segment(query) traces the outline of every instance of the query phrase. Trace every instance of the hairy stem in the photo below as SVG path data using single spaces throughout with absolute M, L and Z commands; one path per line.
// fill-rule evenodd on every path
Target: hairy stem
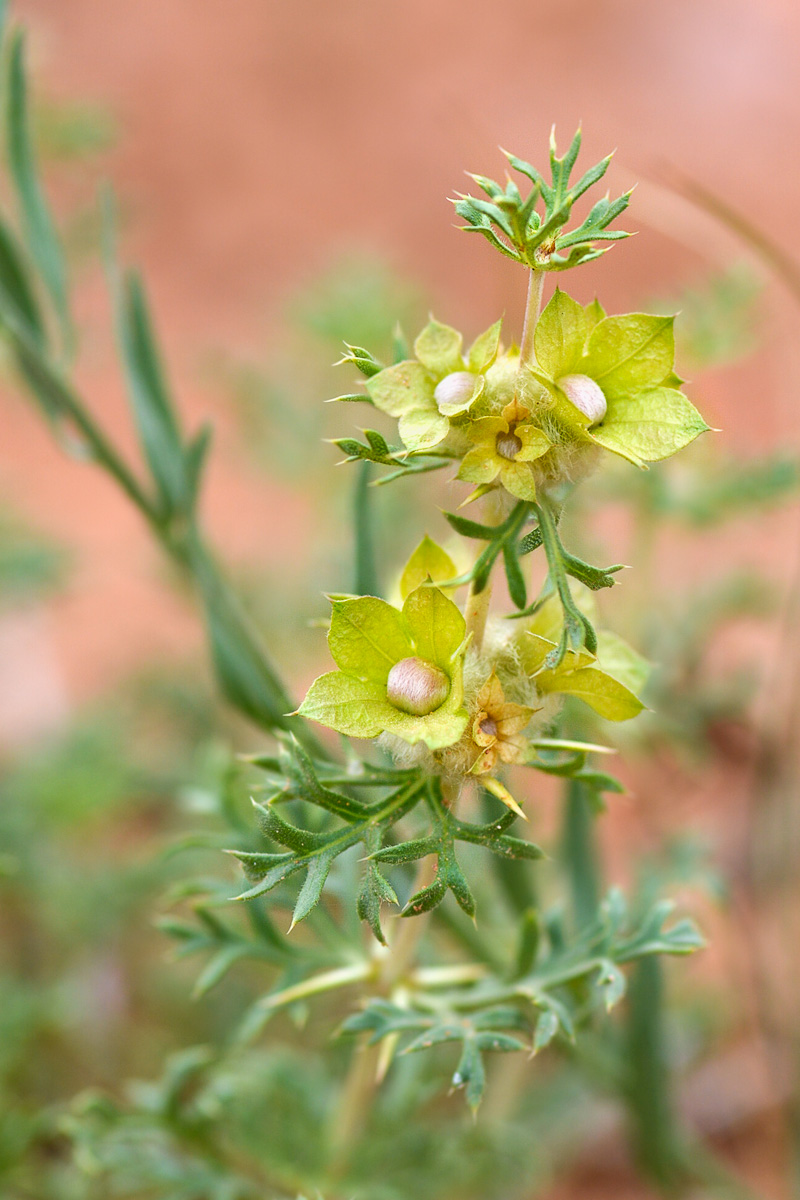
M 475 592 L 474 583 L 470 585 L 465 607 L 466 632 L 472 635 L 472 645 L 477 652 L 481 650 L 491 603 L 492 587 L 491 579 L 488 579 L 481 591 Z
M 540 313 L 545 272 L 532 268 L 529 273 L 528 287 L 520 354 L 520 369 L 526 366 L 535 365 L 534 335 Z M 490 578 L 478 592 L 472 583 L 470 587 L 465 608 L 467 633 L 472 635 L 472 644 L 477 651 L 481 651 L 491 602 L 492 586 Z
M 545 272 L 532 268 L 529 277 L 526 305 L 520 351 L 520 367 L 536 364 L 534 345 L 534 335 L 541 307 Z

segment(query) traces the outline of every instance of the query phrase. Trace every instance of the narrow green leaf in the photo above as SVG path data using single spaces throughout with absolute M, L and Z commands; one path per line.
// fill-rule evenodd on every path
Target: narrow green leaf
M 497 527 L 484 525 L 468 519 L 456 514 L 445 511 L 443 514 L 448 522 L 455 531 L 465 537 L 490 541 L 496 537 Z
M 440 851 L 441 845 L 439 838 L 428 836 L 407 841 L 375 851 L 371 856 L 372 861 L 395 865 L 411 862 Z
M 522 915 L 520 922 L 519 941 L 516 958 L 515 976 L 518 978 L 528 974 L 534 969 L 539 951 L 541 936 L 540 921 L 536 909 L 527 909 Z
M 186 513 L 191 489 L 187 476 L 182 441 L 156 348 L 153 330 L 141 281 L 133 272 L 127 272 L 117 295 L 117 314 L 119 338 L 125 366 L 129 395 L 143 449 L 166 514 Z
M 510 597 L 515 606 L 519 609 L 524 609 L 527 602 L 527 592 L 525 580 L 514 546 L 507 542 L 503 547 L 503 556 Z
M 234 964 L 249 953 L 249 949 L 245 943 L 236 943 L 222 948 L 212 957 L 198 977 L 192 990 L 192 994 L 195 999 L 201 998 L 220 982 Z
M 444 898 L 447 891 L 447 886 L 443 877 L 438 874 L 433 883 L 427 887 L 420 890 L 409 899 L 406 906 L 400 915 L 405 918 L 418 915 L 430 911 L 438 906 Z
M 474 1038 L 465 1038 L 463 1052 L 452 1081 L 454 1087 L 465 1087 L 465 1094 L 468 1105 L 473 1113 L 477 1112 L 481 1102 L 485 1088 L 485 1071 L 481 1054 Z
M 369 817 L 370 811 L 369 807 L 361 802 L 343 794 L 332 790 L 321 783 L 316 773 L 311 759 L 297 739 L 293 736 L 286 745 L 281 760 L 288 776 L 285 795 L 306 801 L 349 821 L 363 820 Z

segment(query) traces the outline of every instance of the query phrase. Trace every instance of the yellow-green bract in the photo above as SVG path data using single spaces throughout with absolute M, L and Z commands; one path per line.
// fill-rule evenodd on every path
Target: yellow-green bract
M 710 428 L 679 388 L 682 381 L 673 373 L 674 353 L 673 317 L 636 313 L 607 317 L 597 300 L 585 307 L 557 288 L 537 323 L 534 341 L 536 362 L 532 369 L 537 379 L 547 387 L 553 401 L 552 417 L 576 440 L 596 443 L 640 467 L 671 456 Z M 601 422 L 590 429 L 590 419 L 571 402 L 558 382 L 566 376 L 586 376 L 599 386 L 608 406 Z
M 485 384 L 484 373 L 495 360 L 498 352 L 501 323 L 497 322 L 475 340 L 466 355 L 462 356 L 462 334 L 432 319 L 415 341 L 414 350 L 416 357 L 380 371 L 367 382 L 367 391 L 376 407 L 399 420 L 400 437 L 408 450 L 426 450 L 441 444 L 450 432 L 450 420 L 467 412 L 482 394 Z
M 467 713 L 463 706 L 463 664 L 465 621 L 457 606 L 436 587 L 421 585 L 408 595 L 401 611 L 381 599 L 368 596 L 334 602 L 328 643 L 339 670 L 321 676 L 312 685 L 298 712 L 345 735 L 371 739 L 386 731 L 412 744 L 423 742 L 431 749 L 440 749 L 458 741 L 467 725 Z M 441 669 L 451 683 L 443 705 L 423 717 L 402 711 L 387 699 L 387 682 L 391 669 L 404 659 L 417 657 Z

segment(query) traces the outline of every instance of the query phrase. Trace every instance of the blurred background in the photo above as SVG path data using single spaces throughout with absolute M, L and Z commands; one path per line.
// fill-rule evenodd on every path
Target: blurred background
M 800 9 L 788 0 L 677 0 L 665 7 L 625 0 L 469 4 L 234 0 L 16 0 L 12 14 L 28 27 L 37 147 L 67 245 L 81 335 L 79 382 L 109 431 L 135 455 L 99 254 L 98 182 L 110 178 L 119 198 L 123 255 L 142 266 L 178 402 L 191 428 L 210 418 L 216 430 L 204 515 L 280 666 L 299 693 L 325 661 L 322 592 L 350 586 L 350 478 L 322 439 L 348 433 L 361 414 L 320 402 L 349 389 L 353 378 L 331 366 L 344 338 L 382 353 L 398 317 L 413 334 L 429 312 L 474 336 L 504 311 L 510 334 L 520 332 L 524 282 L 516 267 L 455 230 L 449 196 L 466 187 L 464 169 L 502 176 L 501 144 L 534 163 L 544 162 L 552 123 L 563 147 L 582 120 L 586 165 L 618 146 L 608 183 L 615 194 L 638 181 L 627 225 L 640 233 L 569 278 L 568 289 L 585 303 L 598 293 L 609 311 L 680 308 L 678 367 L 715 434 L 649 475 L 609 467 L 584 492 L 572 525 L 595 561 L 633 562 L 617 595 L 603 598 L 603 616 L 657 663 L 646 718 L 617 735 L 630 793 L 614 803 L 601 831 L 614 882 L 656 861 L 710 936 L 710 950 L 669 972 L 676 1101 L 684 1119 L 762 1196 L 800 1196 L 800 1071 L 797 727 L 800 716 L 800 423 L 800 282 L 795 232 L 800 204 Z M 259 738 L 217 705 L 204 657 L 202 629 L 190 599 L 127 504 L 102 475 L 67 458 L 0 363 L 0 967 L 0 1171 L 13 1197 L 84 1197 L 68 1176 L 48 1113 L 85 1087 L 156 1075 L 166 1053 L 215 1037 L 259 984 L 257 970 L 186 1010 L 192 971 L 166 965 L 167 942 L 152 924 L 181 869 L 161 852 L 172 834 L 189 829 L 220 777 L 223 741 L 254 750 Z M 655 1195 L 634 1173 L 618 1115 L 597 1103 L 582 1146 L 568 1137 L 576 1094 L 550 1080 L 552 1150 L 526 1166 L 532 1194 L 554 1200 Z M 388 577 L 426 532 L 444 539 L 446 525 L 421 513 L 447 495 L 437 476 L 422 500 L 404 483 L 379 494 L 382 564 Z

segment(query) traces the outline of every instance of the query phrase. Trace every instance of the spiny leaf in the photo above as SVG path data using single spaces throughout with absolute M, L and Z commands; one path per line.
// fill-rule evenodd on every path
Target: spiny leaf
M 369 378 L 383 370 L 384 366 L 365 348 L 345 343 L 346 352 L 335 365 L 341 365 L 352 362 L 365 377 Z

